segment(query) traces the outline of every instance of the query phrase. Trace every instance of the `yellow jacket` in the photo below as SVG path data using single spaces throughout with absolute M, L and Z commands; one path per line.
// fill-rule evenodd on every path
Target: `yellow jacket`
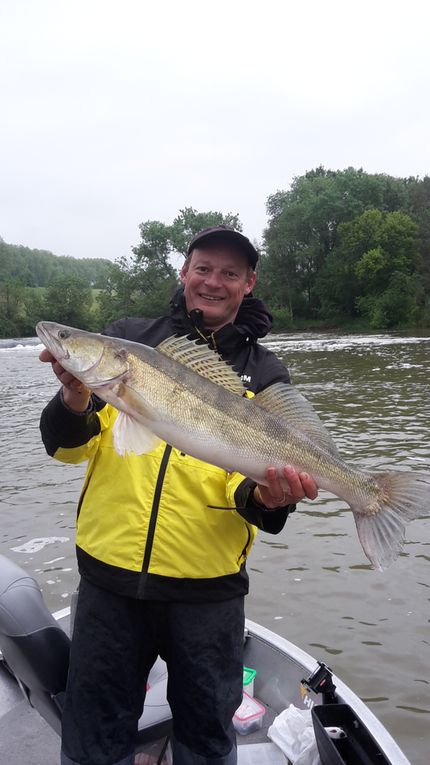
M 67 409 L 59 392 L 49 403 L 41 416 L 42 437 L 49 454 L 62 462 L 77 463 L 88 460 L 88 467 L 78 507 L 77 530 L 77 554 L 80 573 L 98 585 L 122 594 L 145 599 L 219 600 L 247 593 L 248 583 L 245 562 L 259 527 L 272 534 L 280 531 L 292 506 L 269 512 L 252 502 L 252 493 L 255 483 L 237 473 L 230 473 L 186 455 L 164 443 L 147 454 L 119 457 L 113 446 L 112 427 L 118 411 L 93 396 L 90 412 L 80 415 Z M 240 326 L 230 325 L 217 333 L 217 348 L 231 361 L 238 362 L 251 389 L 255 391 L 278 379 L 289 383 L 288 372 L 278 359 L 249 335 L 240 331 Z M 178 331 L 178 321 L 184 322 L 182 308 L 178 305 L 173 316 L 154 320 L 130 319 L 115 323 L 108 333 L 153 345 Z
M 229 474 L 218 468 L 183 454 L 163 443 L 148 454 L 119 457 L 113 446 L 112 427 L 118 412 L 107 404 L 96 414 L 100 422 L 100 432 L 83 445 L 70 448 L 59 448 L 53 456 L 63 462 L 77 463 L 88 459 L 88 468 L 79 504 L 77 527 L 77 543 L 80 561 L 88 561 L 87 556 L 108 566 L 134 572 L 140 577 L 142 573 L 177 579 L 211 579 L 240 573 L 257 531 L 256 527 L 245 520 L 236 510 L 235 492 L 244 481 L 244 477 L 237 473 Z

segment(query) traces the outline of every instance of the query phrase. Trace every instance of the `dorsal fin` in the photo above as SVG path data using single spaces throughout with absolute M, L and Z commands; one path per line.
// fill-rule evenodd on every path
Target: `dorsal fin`
M 323 424 L 314 408 L 300 392 L 292 385 L 284 383 L 275 383 L 257 394 L 253 400 L 257 404 L 286 422 L 290 426 L 301 432 L 311 439 L 319 446 L 325 449 L 333 455 L 339 456 L 337 447 L 328 431 Z
M 241 380 L 234 370 L 215 352 L 206 345 L 201 345 L 196 342 L 185 337 L 170 337 L 163 341 L 156 347 L 157 351 L 185 366 L 194 372 L 218 385 L 223 387 L 238 395 L 243 396 L 246 390 Z

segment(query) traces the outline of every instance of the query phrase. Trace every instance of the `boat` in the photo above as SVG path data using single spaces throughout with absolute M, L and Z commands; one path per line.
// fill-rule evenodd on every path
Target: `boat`
M 244 703 L 235 715 L 239 765 L 288 763 L 287 752 L 266 735 L 290 709 L 303 716 L 310 713 L 321 765 L 411 765 L 388 731 L 360 698 L 325 665 L 291 642 L 251 620 L 246 620 L 244 639 Z M 7 557 L 0 555 L 0 761 L 8 764 L 55 765 L 59 762 L 61 715 L 68 665 L 73 607 L 51 614 L 44 602 L 41 591 L 35 579 Z M 160 657 L 149 674 L 145 704 L 136 740 L 137 762 L 163 762 L 171 726 L 171 713 L 166 697 L 167 669 Z

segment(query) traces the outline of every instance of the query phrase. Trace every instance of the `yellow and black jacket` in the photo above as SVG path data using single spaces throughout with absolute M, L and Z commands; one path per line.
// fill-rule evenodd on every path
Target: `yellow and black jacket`
M 160 600 L 169 599 L 193 601 L 219 600 L 247 593 L 248 583 L 245 562 L 258 528 L 273 533 L 280 531 L 291 508 L 282 508 L 269 512 L 253 503 L 251 497 L 254 483 L 237 473 L 230 473 L 193 458 L 164 443 L 147 454 L 119 457 L 113 446 L 112 429 L 117 413 L 115 409 L 93 396 L 88 412 L 81 415 L 67 409 L 59 392 L 46 407 L 41 417 L 41 433 L 48 453 L 63 462 L 76 463 L 88 460 L 88 468 L 78 507 L 77 530 L 77 553 L 80 573 L 98 585 L 127 596 Z M 228 325 L 208 339 L 243 378 L 247 387 L 255 393 L 275 382 L 289 382 L 288 372 L 275 356 L 256 341 L 270 329 L 270 317 L 261 302 L 251 297 L 244 300 L 234 325 Z M 181 289 L 172 301 L 171 314 L 154 320 L 138 319 L 122 319 L 109 327 L 105 333 L 154 346 L 173 334 L 201 335 L 198 310 L 186 315 Z

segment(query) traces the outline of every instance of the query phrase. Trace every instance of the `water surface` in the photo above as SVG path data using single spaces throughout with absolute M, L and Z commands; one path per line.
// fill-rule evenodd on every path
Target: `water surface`
M 329 666 L 365 700 L 398 741 L 414 765 L 429 765 L 428 728 L 430 721 L 430 516 L 408 525 L 404 552 L 393 566 L 383 573 L 372 571 L 358 541 L 352 514 L 342 502 L 322 492 L 316 502 L 303 502 L 278 536 L 259 534 L 249 560 L 251 592 L 247 600 L 247 615 L 296 643 Z M 395 469 L 430 470 L 430 338 L 417 336 L 377 335 L 348 336 L 299 334 L 270 337 L 268 344 L 288 365 L 294 382 L 315 406 L 335 439 L 342 454 L 357 466 L 378 470 Z M 74 549 L 74 521 L 76 504 L 85 466 L 64 466 L 47 457 L 39 440 L 38 422 L 41 409 L 58 388 L 49 366 L 39 363 L 37 339 L 28 344 L 0 340 L 0 448 L 1 496 L 0 550 L 36 576 L 48 604 L 54 610 L 68 604 L 77 580 Z

